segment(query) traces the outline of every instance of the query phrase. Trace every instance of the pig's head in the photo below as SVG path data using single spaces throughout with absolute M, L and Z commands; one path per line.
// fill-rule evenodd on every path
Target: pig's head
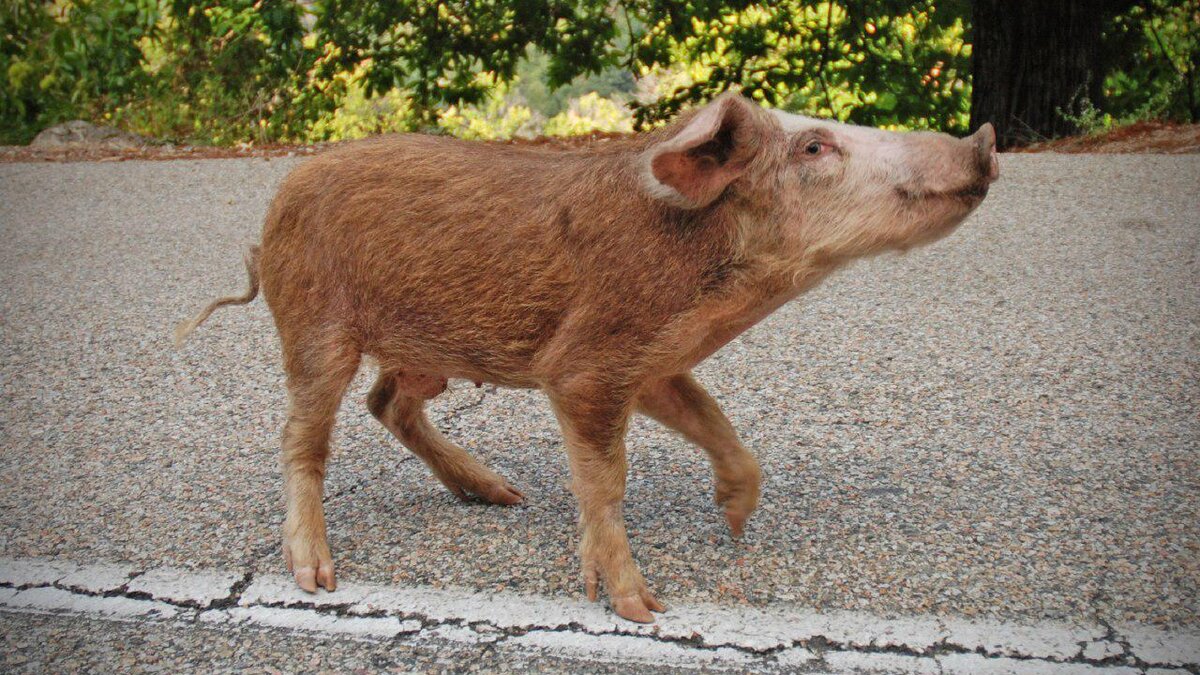
M 737 217 L 745 244 L 799 264 L 804 261 L 828 264 L 889 250 L 903 250 L 945 236 L 981 202 L 998 173 L 993 130 L 987 123 L 970 137 L 959 139 L 945 134 L 924 132 L 897 133 L 765 110 L 739 95 L 725 95 L 668 129 L 642 153 L 644 183 L 650 194 L 680 209 L 721 208 Z

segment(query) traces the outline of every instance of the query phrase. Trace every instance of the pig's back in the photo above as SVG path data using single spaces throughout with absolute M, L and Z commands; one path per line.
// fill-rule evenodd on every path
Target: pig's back
M 368 352 L 384 360 L 417 353 L 423 361 L 446 359 L 439 367 L 459 371 L 469 366 L 490 379 L 500 379 L 499 372 L 522 369 L 551 334 L 571 303 L 579 266 L 572 259 L 562 220 L 573 204 L 595 199 L 595 159 L 575 152 L 515 148 L 418 135 L 400 135 L 346 146 L 312 159 L 294 171 L 283 183 L 269 213 L 263 232 L 263 289 L 271 305 L 298 305 L 344 324 Z

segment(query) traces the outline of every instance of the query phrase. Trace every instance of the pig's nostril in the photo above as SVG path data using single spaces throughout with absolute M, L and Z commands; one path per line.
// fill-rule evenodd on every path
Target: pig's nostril
M 989 183 L 999 178 L 999 164 L 996 156 L 995 145 L 996 138 L 994 129 L 990 123 L 984 123 L 967 140 L 972 143 L 976 157 L 976 162 L 981 178 Z
M 994 128 L 990 123 L 986 122 L 974 133 L 979 147 L 986 149 L 991 149 L 995 147 L 996 138 Z
M 999 178 L 1000 172 L 997 154 L 993 145 L 989 150 L 987 155 L 986 164 L 984 171 L 984 175 L 989 182 L 994 181 Z

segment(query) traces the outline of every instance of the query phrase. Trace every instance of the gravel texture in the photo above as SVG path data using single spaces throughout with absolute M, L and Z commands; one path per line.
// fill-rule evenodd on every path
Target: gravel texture
M 643 419 L 632 427 L 627 520 L 636 558 L 661 600 L 760 604 L 789 602 L 821 609 L 864 609 L 877 612 L 1200 626 L 1200 156 L 1005 155 L 993 194 L 958 233 L 924 250 L 859 263 L 780 311 L 702 365 L 697 371 L 764 465 L 763 503 L 740 544 L 732 541 L 711 498 L 710 473 L 700 453 Z M 278 529 L 283 516 L 276 452 L 285 399 L 273 326 L 263 303 L 217 312 L 180 352 L 170 348 L 171 329 L 210 298 L 243 289 L 239 243 L 254 239 L 274 186 L 299 160 L 228 159 L 202 161 L 0 165 L 0 468 L 0 555 L 279 572 Z M 574 509 L 559 432 L 542 394 L 457 384 L 431 407 L 440 427 L 529 496 L 514 509 L 460 503 L 370 417 L 362 403 L 372 375 L 364 370 L 343 407 L 326 488 L 332 543 L 340 579 L 579 595 Z M 62 620 L 21 619 L 41 632 L 60 630 Z
M 552 673 L 579 672 L 606 674 L 631 673 L 631 664 L 582 663 L 548 654 L 490 645 L 467 645 L 450 641 L 357 641 L 339 637 L 300 635 L 278 630 L 211 628 L 195 624 L 148 623 L 124 624 L 84 618 L 9 614 L 0 614 L 0 638 L 6 646 L 0 653 L 0 669 L 7 673 L 48 673 L 97 672 L 144 673 L 263 673 L 270 675 L 285 673 Z M 654 675 L 675 670 L 638 664 L 635 671 Z

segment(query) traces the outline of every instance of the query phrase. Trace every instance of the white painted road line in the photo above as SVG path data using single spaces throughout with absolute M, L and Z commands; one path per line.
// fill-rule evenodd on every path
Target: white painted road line
M 364 638 L 391 638 L 401 634 L 418 632 L 424 627 L 421 622 L 413 620 L 401 620 L 395 617 L 344 617 L 308 609 L 285 609 L 269 607 L 257 607 L 249 608 L 235 607 L 228 610 L 218 610 L 203 612 L 198 617 L 201 622 L 214 623 L 244 624 L 334 635 L 342 635 Z
M 506 647 L 605 662 L 736 669 L 779 669 L 824 672 L 1100 673 L 1179 672 L 1200 670 L 1200 631 L 1184 629 L 1169 631 L 1146 625 L 1107 626 L 1060 622 L 988 622 L 928 616 L 889 619 L 859 612 L 820 613 L 796 607 L 751 608 L 698 605 L 675 606 L 648 627 L 616 619 L 601 605 L 569 598 L 346 583 L 335 593 L 304 594 L 288 578 L 276 575 L 253 576 L 240 572 L 162 568 L 139 570 L 114 564 L 77 565 L 69 562 L 28 559 L 0 559 L 0 611 L 64 614 L 119 621 L 157 621 L 293 631 L 368 640 L 448 640 L 478 644 L 503 642 Z

